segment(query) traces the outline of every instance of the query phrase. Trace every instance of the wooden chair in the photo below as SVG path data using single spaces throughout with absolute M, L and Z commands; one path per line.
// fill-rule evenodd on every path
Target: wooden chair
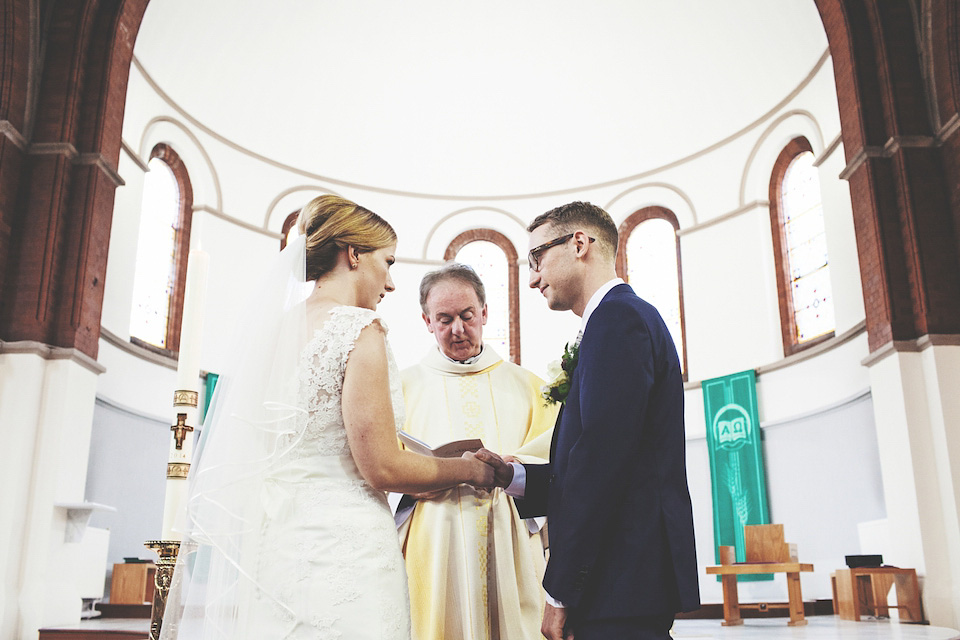
M 737 576 L 745 574 L 785 573 L 787 580 L 790 618 L 788 626 L 806 625 L 803 606 L 799 572 L 813 571 L 813 564 L 798 563 L 796 547 L 784 541 L 783 524 L 771 525 L 748 525 L 744 527 L 745 552 L 745 562 L 739 564 L 735 560 L 735 548 L 728 546 L 719 546 L 721 565 L 706 568 L 706 573 L 721 575 L 724 603 L 724 626 L 741 625 L 743 621 L 740 616 L 737 586 Z

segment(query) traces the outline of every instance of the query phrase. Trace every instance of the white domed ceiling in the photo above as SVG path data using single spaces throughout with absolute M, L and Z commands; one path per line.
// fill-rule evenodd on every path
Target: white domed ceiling
M 300 170 L 374 187 L 424 193 L 487 196 L 536 193 L 606 182 L 660 167 L 725 139 L 769 112 L 806 78 L 826 50 L 826 38 L 813 0 L 525 0 L 469 2 L 461 0 L 151 0 L 134 47 L 137 60 L 166 94 L 196 121 L 247 150 Z

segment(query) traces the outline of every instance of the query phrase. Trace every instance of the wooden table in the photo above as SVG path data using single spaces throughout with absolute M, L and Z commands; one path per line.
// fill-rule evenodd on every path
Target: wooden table
M 841 619 L 859 621 L 862 615 L 889 616 L 889 607 L 887 597 L 892 586 L 896 585 L 897 603 L 896 607 L 899 611 L 899 620 L 907 622 L 923 622 L 917 577 L 915 569 L 892 567 L 863 567 L 837 570 L 831 577 L 834 599 L 834 609 Z
M 722 624 L 728 626 L 743 624 L 740 614 L 737 587 L 737 576 L 745 574 L 785 573 L 787 578 L 790 620 L 787 625 L 794 626 L 807 624 L 804 613 L 799 573 L 814 571 L 812 564 L 793 562 L 776 562 L 774 563 L 732 563 L 706 567 L 707 574 L 721 575 L 723 595 L 724 620 Z

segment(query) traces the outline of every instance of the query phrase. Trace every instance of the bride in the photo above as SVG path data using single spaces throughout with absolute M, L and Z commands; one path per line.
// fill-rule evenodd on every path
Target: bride
M 410 639 L 409 604 L 401 551 L 384 492 L 419 493 L 468 483 L 485 489 L 494 486 L 492 469 L 469 455 L 455 459 L 429 458 L 400 449 L 396 432 L 403 423 L 403 404 L 397 369 L 387 341 L 387 327 L 374 310 L 384 295 L 394 289 L 389 267 L 395 262 L 396 234 L 389 224 L 377 215 L 336 195 L 317 197 L 300 211 L 300 237 L 283 251 L 243 316 L 249 325 L 236 344 L 235 363 L 220 379 L 198 449 L 182 528 L 184 535 L 163 621 L 161 639 Z M 308 293 L 304 282 L 316 282 Z

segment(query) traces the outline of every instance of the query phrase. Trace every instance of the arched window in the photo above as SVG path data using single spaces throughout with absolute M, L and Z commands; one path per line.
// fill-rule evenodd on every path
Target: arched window
M 785 356 L 833 336 L 835 328 L 834 307 L 830 277 L 819 178 L 810 143 L 806 138 L 800 137 L 791 141 L 783 150 L 775 163 L 770 185 L 770 203 L 771 223 L 781 316 L 781 325 Z
M 288 215 L 285 219 L 282 226 L 281 232 L 280 247 L 281 251 L 285 248 L 288 242 L 294 239 L 299 235 L 299 231 L 297 223 L 300 210 L 296 210 Z
M 186 169 L 176 152 L 167 145 L 160 143 L 152 151 L 144 181 L 130 326 L 131 342 L 170 354 L 178 352 L 192 217 L 192 189 Z
M 627 217 L 619 228 L 619 242 L 617 260 L 617 272 L 635 291 L 639 296 L 657 308 L 664 320 L 673 338 L 677 350 L 684 379 L 687 375 L 687 366 L 679 241 L 677 235 L 679 223 L 672 211 L 662 207 L 652 206 L 641 209 Z
M 519 320 L 519 272 L 517 251 L 508 238 L 499 232 L 488 229 L 478 229 L 461 233 L 448 246 L 444 256 L 444 260 L 454 260 L 472 266 L 483 281 L 488 305 L 488 320 L 484 330 L 484 341 L 490 343 L 499 354 L 520 365 Z

